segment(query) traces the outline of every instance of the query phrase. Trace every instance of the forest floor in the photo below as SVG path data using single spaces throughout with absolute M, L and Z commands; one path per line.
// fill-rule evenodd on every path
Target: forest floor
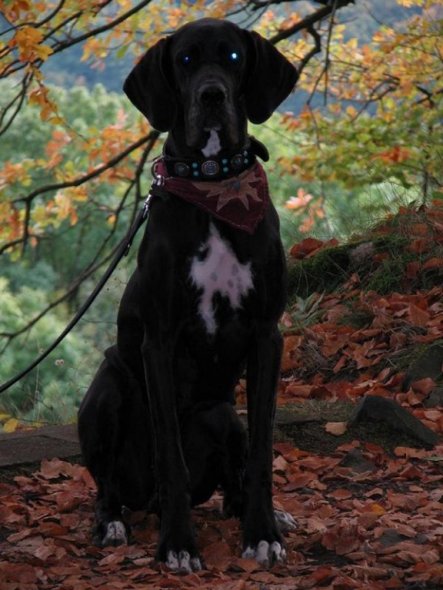
M 292 248 L 291 303 L 282 321 L 285 338 L 278 402 L 276 441 L 274 448 L 274 505 L 292 514 L 298 527 L 285 535 L 288 554 L 287 563 L 265 570 L 254 561 L 241 558 L 241 532 L 238 520 L 221 518 L 219 495 L 193 511 L 193 520 L 205 570 L 191 574 L 173 574 L 154 561 L 159 519 L 153 515 L 133 514 L 133 541 L 129 546 L 102 549 L 91 543 L 95 486 L 86 469 L 78 461 L 46 460 L 36 467 L 6 471 L 0 482 L 0 590 L 130 590 L 134 589 L 273 590 L 325 589 L 336 590 L 437 590 L 443 588 L 443 287 L 443 209 L 437 207 L 417 212 L 408 211 L 378 227 L 376 233 L 343 247 L 308 239 Z M 318 288 L 318 268 L 324 277 L 342 275 L 342 280 Z M 245 399 L 244 382 L 236 389 L 240 408 Z M 395 245 L 386 238 L 396 223 Z

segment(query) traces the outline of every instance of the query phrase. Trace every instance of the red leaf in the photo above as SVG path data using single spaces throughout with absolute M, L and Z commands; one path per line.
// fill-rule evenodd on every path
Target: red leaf
M 443 271 L 443 258 L 431 257 L 433 258 L 428 259 L 422 266 L 423 270 L 434 269 L 438 269 L 442 271 Z
M 299 243 L 292 246 L 289 253 L 293 257 L 297 259 L 302 259 L 314 252 L 318 250 L 324 246 L 324 241 L 313 238 L 306 238 Z
M 426 311 L 411 303 L 409 306 L 409 315 L 410 319 L 414 325 L 419 326 L 426 326 L 430 318 L 430 314 Z
M 414 381 L 411 385 L 412 389 L 416 392 L 426 396 L 435 388 L 435 384 L 434 380 L 428 377 L 420 380 Z

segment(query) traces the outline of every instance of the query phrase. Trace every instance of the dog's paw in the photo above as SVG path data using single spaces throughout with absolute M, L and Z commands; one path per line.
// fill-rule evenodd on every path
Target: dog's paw
M 286 551 L 280 542 L 276 541 L 270 543 L 262 539 L 255 547 L 251 546 L 247 546 L 242 555 L 243 558 L 254 559 L 261 565 L 268 568 L 277 563 L 283 563 L 286 559 Z
M 104 547 L 109 546 L 114 546 L 114 547 L 125 544 L 128 544 L 128 537 L 127 533 L 126 528 L 123 522 L 117 520 L 107 523 L 104 535 L 100 544 Z
M 290 532 L 298 528 L 298 524 L 291 514 L 287 512 L 279 510 L 274 510 L 274 514 L 278 529 L 282 533 Z
M 195 571 L 199 571 L 202 569 L 202 565 L 201 560 L 197 557 L 192 557 L 188 551 L 184 551 L 176 552 L 171 550 L 167 554 L 166 564 L 172 571 L 181 572 L 191 573 Z

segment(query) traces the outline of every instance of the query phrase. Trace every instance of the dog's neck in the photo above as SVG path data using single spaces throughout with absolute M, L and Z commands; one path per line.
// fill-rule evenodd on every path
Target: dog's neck
M 168 168 L 168 172 L 174 176 L 189 177 L 195 180 L 206 179 L 216 180 L 231 177 L 242 172 L 254 164 L 256 154 L 265 162 L 270 158 L 265 146 L 247 133 L 247 120 L 243 118 L 235 143 L 232 139 L 233 135 L 223 128 L 207 130 L 203 136 L 202 144 L 196 147 L 189 145 L 184 122 L 179 118 L 177 124 L 168 134 L 163 150 L 165 162 Z
M 205 158 L 209 158 L 213 156 L 221 157 L 225 154 L 232 154 L 248 148 L 249 144 L 249 138 L 247 132 L 247 124 L 242 126 L 242 131 L 238 135 L 238 140 L 234 143 L 228 138 L 228 134 L 222 129 L 214 129 L 206 130 L 203 136 L 202 144 L 197 146 L 190 146 L 187 141 L 184 126 L 178 125 L 169 132 L 165 145 L 165 154 L 177 158 L 194 158 L 198 159 Z

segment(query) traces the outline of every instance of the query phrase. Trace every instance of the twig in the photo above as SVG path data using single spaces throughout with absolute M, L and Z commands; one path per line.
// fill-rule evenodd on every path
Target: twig
M 326 50 L 324 72 L 325 79 L 324 92 L 324 106 L 328 105 L 327 104 L 327 100 L 328 84 L 329 77 L 330 57 L 329 59 L 330 51 L 330 47 L 335 14 L 337 6 L 337 0 L 334 0 L 333 3 L 330 21 L 329 23 L 327 41 L 326 46 Z
M 24 197 L 17 198 L 13 201 L 14 203 L 25 202 L 30 202 L 37 196 L 48 192 L 65 188 L 80 186 L 86 182 L 98 176 L 108 169 L 113 167 L 133 151 L 151 139 L 155 135 L 159 133 L 155 131 L 152 131 L 135 142 L 116 156 L 104 164 L 96 168 L 91 172 L 86 174 L 71 181 L 67 181 L 48 185 L 36 189 Z
M 330 5 L 326 6 L 307 16 L 290 27 L 281 31 L 269 39 L 271 42 L 275 44 L 290 37 L 296 33 L 313 25 L 322 20 L 333 12 L 334 8 L 337 9 L 341 8 L 351 3 L 354 3 L 354 0 L 335 0 L 334 6 Z

